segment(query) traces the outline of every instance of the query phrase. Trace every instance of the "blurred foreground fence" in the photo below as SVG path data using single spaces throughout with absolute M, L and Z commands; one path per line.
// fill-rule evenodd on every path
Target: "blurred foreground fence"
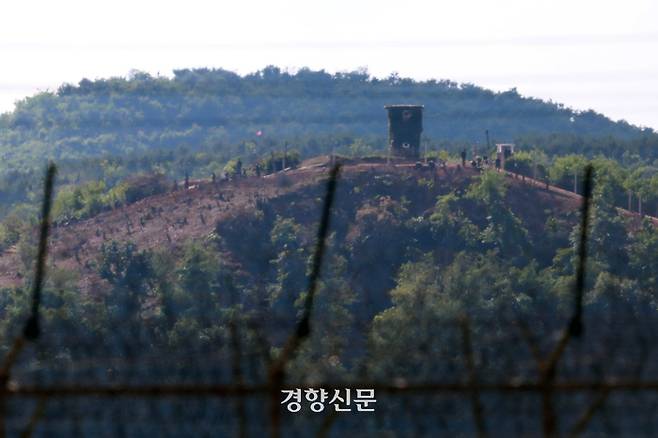
M 646 349 L 646 339 L 621 340 L 613 359 L 600 356 L 586 341 L 588 335 L 627 330 L 628 321 L 590 321 L 582 313 L 592 169 L 587 167 L 578 265 L 571 318 L 553 339 L 537 339 L 529 322 L 493 314 L 490 320 L 472 321 L 466 316 L 434 329 L 455 342 L 445 346 L 446 352 L 408 352 L 427 355 L 441 379 L 417 382 L 413 377 L 381 379 L 362 373 L 359 379 L 293 382 L 287 375 L 287 368 L 312 332 L 312 313 L 340 166 L 333 167 L 329 178 L 308 287 L 297 324 L 282 348 L 269 358 L 242 348 L 237 331 L 244 328 L 231 323 L 229 337 L 233 341 L 216 349 L 173 350 L 150 357 L 140 353 L 141 333 L 131 333 L 128 340 L 118 326 L 116 338 L 106 337 L 107 358 L 80 359 L 91 341 L 72 328 L 66 333 L 41 332 L 39 325 L 39 305 L 45 265 L 49 214 L 55 168 L 51 165 L 47 173 L 38 258 L 29 316 L 25 328 L 6 353 L 0 369 L 0 430 L 3 435 L 88 436 L 331 436 L 355 435 L 362 436 L 568 436 L 591 435 L 658 436 L 658 381 L 646 378 L 656 374 L 657 353 Z M 282 389 L 309 388 L 332 390 L 375 389 L 375 412 L 338 413 L 328 407 L 318 414 L 307 409 L 290 414 L 282 404 Z M 55 361 L 39 361 L 38 345 L 47 345 L 50 351 L 62 351 Z M 495 345 L 510 345 L 523 353 L 506 357 L 494 354 Z M 618 363 L 629 365 L 619 373 Z M 125 348 L 132 341 L 135 348 Z M 112 354 L 123 349 L 123 355 Z

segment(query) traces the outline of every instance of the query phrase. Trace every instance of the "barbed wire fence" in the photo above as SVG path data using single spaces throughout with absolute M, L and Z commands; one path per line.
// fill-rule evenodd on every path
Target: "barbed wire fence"
M 345 415 L 334 411 L 320 416 L 290 415 L 282 405 L 282 390 L 310 387 L 308 382 L 291 382 L 287 370 L 314 330 L 313 313 L 341 164 L 332 167 L 327 184 L 312 264 L 300 317 L 280 349 L 273 349 L 262 336 L 255 341 L 259 351 L 246 351 L 240 340 L 244 326 L 234 314 L 228 317 L 228 344 L 216 349 L 179 351 L 149 357 L 138 353 L 141 333 L 133 333 L 107 342 L 136 343 L 120 357 L 111 354 L 103 361 L 93 357 L 88 364 L 80 357 L 89 346 L 82 337 L 40 330 L 41 291 L 44 281 L 55 166 L 50 164 L 46 176 L 36 268 L 32 286 L 30 312 L 23 329 L 6 352 L 0 368 L 0 435 L 107 435 L 118 436 L 171 435 L 260 436 L 266 433 L 273 437 L 307 435 L 328 436 L 341 430 L 388 432 L 392 437 L 397 429 L 403 435 L 434 435 L 437 430 L 455 435 L 498 436 L 542 434 L 547 437 L 585 435 L 607 404 L 620 419 L 620 426 L 606 426 L 604 417 L 594 433 L 644 435 L 658 433 L 658 380 L 643 378 L 643 368 L 653 357 L 644 340 L 638 343 L 645 349 L 633 378 L 612 378 L 601 372 L 596 380 L 578 375 L 578 355 L 564 359 L 569 346 L 583 350 L 582 337 L 588 328 L 583 312 L 593 168 L 586 167 L 577 264 L 571 316 L 554 338 L 538 338 L 525 320 L 506 319 L 503 330 L 498 330 L 505 317 L 497 314 L 483 324 L 493 329 L 474 331 L 474 322 L 466 315 L 435 329 L 452 333 L 458 347 L 444 360 L 454 379 L 439 382 L 408 379 L 369 379 L 367 375 L 347 381 L 316 382 L 311 386 L 328 390 L 373 389 L 377 397 L 376 413 Z M 512 359 L 506 371 L 521 378 L 507 378 L 492 373 L 482 359 L 482 347 L 494 340 L 527 350 L 529 357 Z M 54 351 L 79 350 L 78 354 L 54 364 L 26 360 L 24 356 L 38 342 Z M 257 320 L 248 321 L 256 339 L 264 329 Z M 256 379 L 264 363 L 266 380 Z M 568 378 L 558 378 L 565 370 Z

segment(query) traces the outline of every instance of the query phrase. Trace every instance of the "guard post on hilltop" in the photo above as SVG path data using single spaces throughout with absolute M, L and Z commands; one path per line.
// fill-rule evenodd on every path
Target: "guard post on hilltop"
M 423 105 L 388 105 L 384 107 L 388 112 L 389 152 L 390 156 L 412 160 L 418 160 L 420 156 L 420 150 L 421 136 L 423 129 Z

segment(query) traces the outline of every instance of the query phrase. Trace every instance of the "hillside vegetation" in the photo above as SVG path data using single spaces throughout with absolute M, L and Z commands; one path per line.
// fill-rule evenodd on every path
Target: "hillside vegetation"
M 290 382 L 380 381 L 413 384 L 463 381 L 465 370 L 458 319 L 469 317 L 479 375 L 486 382 L 517 381 L 533 377 L 535 364 L 517 327 L 522 323 L 540 351 L 547 351 L 570 313 L 579 237 L 579 196 L 551 190 L 490 170 L 482 172 L 453 165 L 433 171 L 403 164 L 396 167 L 357 160 L 344 166 L 338 182 L 326 252 L 312 317 L 312 333 L 286 371 Z M 136 379 L 157 383 L 233 382 L 237 371 L 247 384 L 267 381 L 267 367 L 294 328 L 303 304 L 325 188 L 327 160 L 302 163 L 299 169 L 266 176 L 246 176 L 226 182 L 192 181 L 189 188 L 148 196 L 138 201 L 76 221 L 58 224 L 53 231 L 48 279 L 43 295 L 43 324 L 47 331 L 36 356 L 22 367 L 21 381 L 88 381 L 105 384 Z M 586 334 L 566 351 L 559 378 L 590 380 L 655 378 L 658 351 L 651 336 L 657 329 L 658 230 L 649 222 L 620 215 L 609 201 L 610 179 L 601 172 L 595 182 L 584 312 Z M 0 257 L 3 333 L 14 333 L 21 324 L 35 248 L 28 232 L 14 250 Z M 521 394 L 498 395 L 482 394 L 490 428 L 538 435 L 541 406 Z M 422 403 L 430 412 L 423 436 L 475 434 L 466 398 L 451 402 L 429 397 Z M 647 419 L 646 428 L 655 424 L 655 396 L 616 393 L 604 420 L 592 419 L 593 431 L 619 430 L 631 413 Z M 376 422 L 359 425 L 370 431 L 408 432 L 410 426 L 400 416 L 410 415 L 416 428 L 425 414 L 409 407 L 404 398 L 381 398 L 374 418 L 389 418 L 385 427 Z M 568 423 L 578 420 L 567 395 L 555 400 L 556 415 Z M 295 417 L 295 426 L 317 427 L 318 416 L 305 413 Z M 266 404 L 254 402 L 245 408 L 253 418 L 263 418 Z M 333 430 L 348 431 L 355 417 L 340 417 Z M 216 409 L 234 423 L 230 403 Z M 88 406 L 101 409 L 103 401 L 92 400 Z M 139 406 L 131 398 L 125 406 Z
M 261 151 L 284 140 L 294 141 L 306 156 L 327 152 L 326 147 L 346 136 L 383 140 L 386 134 L 385 103 L 417 103 L 425 105 L 425 136 L 433 142 L 484 142 L 484 131 L 489 130 L 494 140 L 520 140 L 527 136 L 536 142 L 556 143 L 554 135 L 565 136 L 566 142 L 597 138 L 591 149 L 600 151 L 611 148 L 614 142 L 635 142 L 634 147 L 638 152 L 648 152 L 645 146 L 658 144 L 658 137 L 652 130 L 643 130 L 623 122 L 613 122 L 595 111 L 577 112 L 558 104 L 520 96 L 515 90 L 496 93 L 471 84 L 459 84 L 446 80 L 421 82 L 393 75 L 385 79 L 372 78 L 365 72 L 331 74 L 304 69 L 292 74 L 272 66 L 253 74 L 241 76 L 226 70 L 176 70 L 172 78 L 150 76 L 145 73 L 134 73 L 131 77 L 80 81 L 77 85 L 62 85 L 56 92 L 44 92 L 19 102 L 14 111 L 0 117 L 0 175 L 10 169 L 31 168 L 48 157 L 63 160 L 109 155 L 119 156 L 139 151 L 207 148 L 221 145 L 225 149 L 247 140 L 255 142 L 254 148 Z M 260 130 L 262 138 L 255 136 Z

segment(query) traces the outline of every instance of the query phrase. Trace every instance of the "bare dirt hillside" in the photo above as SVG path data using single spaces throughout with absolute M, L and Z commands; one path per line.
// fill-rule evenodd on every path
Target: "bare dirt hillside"
M 143 199 L 135 203 L 100 214 L 87 220 L 54 226 L 51 234 L 49 263 L 51 267 L 69 269 L 80 273 L 80 286 L 86 290 L 94 280 L 94 265 L 103 243 L 111 241 L 136 243 L 140 249 L 165 249 L 175 252 L 189 239 L 202 239 L 214 231 L 218 223 L 234 217 L 238 213 L 249 214 L 260 200 L 270 201 L 284 198 L 287 206 L 297 197 L 301 200 L 313 188 L 314 201 L 318 198 L 330 164 L 329 157 L 323 156 L 304 161 L 299 168 L 261 177 L 248 177 L 214 183 L 207 181 L 190 181 L 190 187 Z M 390 165 L 378 160 L 348 160 L 343 163 L 339 184 L 345 186 L 360 184 L 367 180 L 388 177 L 393 190 L 405 191 L 404 196 L 413 196 L 418 184 L 409 184 L 410 180 L 434 180 L 440 191 L 418 196 L 418 210 L 432 208 L 438 193 L 466 186 L 478 172 L 474 169 L 450 165 L 444 168 L 428 169 L 416 169 L 413 164 L 401 163 Z M 543 226 L 546 209 L 558 214 L 576 210 L 580 204 L 580 196 L 560 190 L 548 190 L 530 181 L 510 177 L 510 205 L 523 219 L 529 228 Z M 0 255 L 0 287 L 20 286 L 31 267 L 26 267 L 20 250 L 14 247 Z M 321 211 L 317 207 L 317 217 L 312 214 L 315 210 L 306 208 L 307 220 L 317 220 Z M 336 202 L 348 202 L 347 198 Z

